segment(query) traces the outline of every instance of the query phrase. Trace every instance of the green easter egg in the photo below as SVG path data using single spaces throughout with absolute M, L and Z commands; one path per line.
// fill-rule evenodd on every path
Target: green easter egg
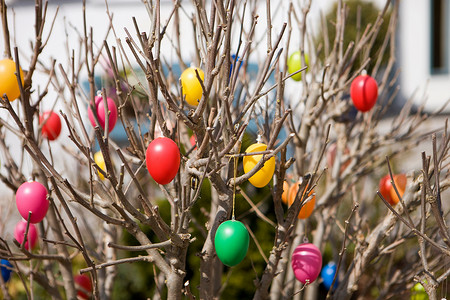
M 412 289 L 411 294 L 411 300 L 428 300 L 429 298 L 427 293 L 426 293 L 424 288 L 421 283 L 416 283 Z
M 296 51 L 291 54 L 287 62 L 288 70 L 289 74 L 293 73 L 301 69 L 302 67 L 301 59 L 301 55 L 299 51 Z M 291 78 L 296 81 L 300 81 L 302 76 L 302 73 L 307 71 L 306 70 L 302 72 L 300 72 L 292 76 Z M 307 65 L 309 64 L 309 60 L 307 55 L 305 53 L 305 61 Z
M 246 255 L 249 245 L 249 234 L 244 224 L 238 221 L 234 220 L 229 220 L 222 223 L 217 229 L 214 241 L 217 255 L 223 264 L 230 267 L 234 266 L 238 264 L 243 260 Z

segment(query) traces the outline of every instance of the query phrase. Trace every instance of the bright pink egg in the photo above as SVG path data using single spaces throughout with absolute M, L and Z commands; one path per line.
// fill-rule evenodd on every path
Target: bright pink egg
M 27 220 L 29 212 L 31 212 L 30 223 L 38 223 L 43 220 L 48 210 L 49 204 L 47 197 L 48 193 L 46 189 L 41 183 L 34 181 L 30 181 L 22 184 L 18 189 L 16 193 L 16 204 L 19 212 L 24 219 Z
M 34 226 L 35 225 L 30 223 L 27 238 L 27 240 L 24 245 L 25 249 L 30 250 L 29 245 L 31 245 L 31 249 L 32 249 L 36 246 L 38 234 L 37 233 L 36 227 Z M 18 244 L 22 244 L 26 230 L 27 225 L 27 221 L 22 220 L 17 223 L 17 224 L 14 231 L 14 238 L 20 243 Z
M 309 243 L 305 243 L 300 245 L 293 251 L 291 262 L 295 277 L 304 284 L 308 282 L 309 284 L 315 281 L 319 274 L 321 270 L 322 264 L 322 256 L 318 248 L 313 244 Z
M 105 106 L 105 102 L 101 96 L 95 96 L 95 103 L 99 124 L 105 131 L 106 121 Z M 109 117 L 108 124 L 109 132 L 111 132 L 115 126 L 118 116 L 117 108 L 115 103 L 112 99 L 107 97 L 107 107 L 109 110 Z M 88 107 L 88 113 L 89 119 L 93 127 L 97 126 L 96 125 L 95 118 L 90 105 Z

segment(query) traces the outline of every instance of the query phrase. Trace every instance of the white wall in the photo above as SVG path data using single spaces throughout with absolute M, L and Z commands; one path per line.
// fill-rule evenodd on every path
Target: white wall
M 400 76 L 401 84 L 401 90 L 404 97 L 408 98 L 418 89 L 419 93 L 414 98 L 416 103 L 420 106 L 424 92 L 428 95 L 428 100 L 426 106 L 426 110 L 431 112 L 441 107 L 450 97 L 450 74 L 440 75 L 434 75 L 430 74 L 430 47 L 431 43 L 430 30 L 430 1 L 426 0 L 416 0 L 412 6 L 410 1 L 400 1 L 400 18 L 398 35 L 399 41 L 399 47 L 398 58 L 401 70 Z M 445 110 L 450 113 L 450 106 Z M 450 15 L 450 11 L 447 15 Z

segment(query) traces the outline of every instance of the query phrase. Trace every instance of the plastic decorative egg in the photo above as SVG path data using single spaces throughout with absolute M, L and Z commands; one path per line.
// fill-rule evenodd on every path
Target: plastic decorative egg
M 153 140 L 149 145 L 146 151 L 146 162 L 147 168 L 152 178 L 158 183 L 164 185 L 170 183 L 175 177 L 178 172 L 180 164 L 180 152 L 178 147 L 176 143 L 171 139 L 164 137 L 160 137 Z
M 181 75 L 180 79 L 182 86 L 182 90 L 183 96 L 187 103 L 193 106 L 197 106 L 200 101 L 202 97 L 203 93 L 202 85 L 198 79 L 197 74 L 194 70 L 197 70 L 199 76 L 202 81 L 204 81 L 204 72 L 200 68 L 196 68 L 190 67 L 185 70 Z
M 215 245 L 215 249 L 218 257 L 224 265 L 231 267 L 236 265 L 240 263 L 244 258 L 248 250 L 249 244 L 249 234 L 244 224 L 238 221 L 234 220 L 229 220 L 222 223 L 218 228 L 215 235 L 214 241 Z
M 379 190 L 384 199 L 393 206 L 397 204 L 400 200 L 391 182 L 391 179 L 389 173 L 380 179 L 379 186 Z M 402 197 L 405 191 L 407 182 L 407 178 L 405 174 L 397 174 L 393 176 L 394 182 L 401 197 Z
M 393 175 L 394 182 L 401 197 L 403 197 L 406 188 L 407 182 L 407 178 L 405 174 L 395 174 L 397 175 Z M 400 199 L 397 195 L 393 186 L 392 186 L 390 190 L 390 196 L 393 202 L 393 203 L 397 203 L 401 200 Z
M 61 121 L 59 115 L 56 113 L 52 111 L 46 111 L 41 115 L 39 119 L 39 123 L 43 125 L 41 130 L 43 138 L 44 137 L 51 141 L 57 139 L 60 134 L 62 127 Z
M 190 138 L 189 140 L 191 145 L 192 146 L 196 146 L 196 136 L 193 134 Z
M 428 295 L 425 290 L 422 284 L 418 282 L 413 287 L 411 291 L 411 300 L 427 300 L 429 299 Z
M 350 88 L 350 95 L 354 105 L 358 110 L 362 112 L 366 112 L 373 108 L 377 100 L 378 94 L 378 87 L 377 83 L 374 78 L 368 75 L 358 75 L 353 81 Z
M 294 51 L 290 56 L 287 62 L 288 70 L 289 73 L 291 74 L 303 68 L 301 60 L 302 62 L 300 51 Z M 302 77 L 302 72 L 300 72 L 290 77 L 296 81 L 300 81 Z M 309 59 L 307 55 L 305 53 L 305 62 L 307 66 L 309 63 Z
M 5 259 L 1 259 L 0 263 L 1 267 L 1 275 L 5 283 L 8 282 L 11 276 L 13 266 L 12 265 L 9 261 Z
M 285 179 L 283 182 L 283 190 L 281 198 L 283 203 L 286 204 L 288 204 L 289 190 L 289 184 Z
M 316 198 L 314 194 L 314 190 L 310 190 L 312 191 L 307 195 L 309 196 L 313 195 L 311 200 L 310 200 L 302 206 L 298 215 L 299 220 L 300 219 L 305 219 L 309 217 L 312 213 L 314 209 L 315 205 Z M 299 183 L 294 183 L 289 189 L 288 198 L 288 202 L 289 206 L 291 206 L 295 200 L 297 194 L 299 189 Z M 305 190 L 305 192 L 307 188 L 306 186 Z
M 3 97 L 5 93 L 11 102 L 20 97 L 20 89 L 17 78 L 15 74 L 16 70 L 16 65 L 14 61 L 10 59 L 4 59 L 0 61 L 0 97 Z M 22 69 L 19 67 L 21 81 L 23 86 L 24 82 L 24 77 Z
M 109 133 L 113 130 L 117 121 L 118 115 L 117 108 L 115 103 L 113 99 L 108 97 L 106 102 L 107 106 L 107 113 L 109 114 L 108 125 Z M 100 127 L 102 127 L 105 131 L 106 123 L 106 118 L 107 114 L 105 114 L 105 102 L 102 96 L 95 96 L 95 106 Z M 96 125 L 95 118 L 94 114 L 91 109 L 91 104 L 88 107 L 88 116 L 91 124 L 94 128 Z
M 31 250 L 32 249 L 36 246 L 38 235 L 35 225 L 30 223 L 27 238 L 27 240 L 24 245 L 25 249 L 30 250 L 29 246 L 31 246 Z M 27 224 L 27 222 L 23 220 L 18 222 L 15 228 L 14 233 L 14 238 L 20 243 L 18 244 L 22 244 L 26 230 Z
M 322 256 L 320 251 L 314 244 L 308 243 L 304 243 L 297 246 L 292 255 L 291 263 L 296 279 L 304 284 L 308 283 L 309 284 L 315 281 L 319 274 L 322 266 Z
M 333 282 L 333 280 L 337 270 L 337 265 L 333 262 L 329 262 L 328 264 L 323 267 L 320 274 L 323 280 L 323 284 L 327 290 L 329 290 Z M 336 288 L 338 284 L 338 279 L 337 276 L 334 284 L 333 289 L 337 289 Z
M 88 275 L 83 274 L 79 274 L 74 276 L 74 280 L 77 291 L 77 297 L 80 299 L 89 299 L 89 294 L 92 293 L 93 288 L 92 285 L 91 280 Z
M 27 220 L 29 212 L 31 212 L 30 223 L 38 223 L 42 221 L 46 214 L 48 210 L 49 204 L 47 197 L 48 193 L 45 187 L 40 183 L 36 181 L 30 181 L 22 184 L 18 189 L 16 193 L 16 204 L 19 212 L 24 219 Z
M 238 72 L 239 72 L 244 62 L 243 61 L 239 62 L 240 58 L 238 55 L 237 59 L 235 54 L 233 54 L 229 57 L 231 58 L 230 71 L 229 77 L 231 77 L 233 70 L 235 62 L 237 63 L 235 64 L 239 64 L 238 68 Z
M 97 164 L 99 168 L 106 172 L 106 165 L 104 159 L 104 158 L 101 151 L 99 151 L 94 154 L 94 160 L 96 164 Z M 105 179 L 103 175 L 100 171 L 97 170 L 98 174 L 100 179 L 103 180 Z
M 249 178 L 250 183 L 256 187 L 261 188 L 265 186 L 269 183 L 273 176 L 275 169 L 275 157 L 271 157 L 270 159 L 266 161 L 261 169 L 256 172 L 253 176 Z M 244 156 L 243 161 L 244 172 L 246 173 L 250 172 L 257 163 L 262 159 L 263 154 L 258 154 L 256 155 Z M 248 153 L 265 151 L 268 146 L 263 143 L 255 143 L 247 148 L 245 152 Z

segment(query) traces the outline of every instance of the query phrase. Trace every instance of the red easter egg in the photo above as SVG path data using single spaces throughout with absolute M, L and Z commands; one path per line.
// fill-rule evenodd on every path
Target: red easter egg
M 39 119 L 39 123 L 42 124 L 42 136 L 46 137 L 47 139 L 51 141 L 55 140 L 59 136 L 61 131 L 61 127 L 62 127 L 60 118 L 58 114 L 52 111 L 47 111 L 42 114 Z
M 308 282 L 309 284 L 315 281 L 319 274 L 321 270 L 322 264 L 322 256 L 319 249 L 313 244 L 309 243 L 299 244 L 292 254 L 292 259 L 291 263 L 295 276 L 298 280 L 304 284 Z
M 105 102 L 101 96 L 95 96 L 95 103 L 99 124 L 105 131 L 106 121 L 105 106 Z M 107 107 L 109 111 L 109 118 L 108 123 L 109 133 L 113 130 L 117 121 L 118 114 L 117 109 L 115 102 L 111 98 L 107 98 Z M 96 127 L 95 118 L 91 108 L 90 104 L 88 107 L 88 113 L 89 119 L 93 127 Z
M 29 250 L 29 246 L 30 244 L 32 250 L 36 245 L 38 236 L 37 231 L 35 225 L 30 223 L 27 238 L 27 240 L 24 245 L 25 249 Z M 27 225 L 27 221 L 22 220 L 17 223 L 17 224 L 14 231 L 14 238 L 20 243 L 18 244 L 22 244 L 26 230 Z
M 92 286 L 91 280 L 90 280 L 89 276 L 85 275 L 86 274 L 82 274 L 80 275 L 76 275 L 74 276 L 74 280 L 77 291 L 77 297 L 80 299 L 89 299 L 89 294 L 91 294 L 93 289 Z
M 30 223 L 38 223 L 42 221 L 46 214 L 49 206 L 49 202 L 47 198 L 48 193 L 45 187 L 41 183 L 34 181 L 30 181 L 22 184 L 18 189 L 16 193 L 16 204 L 19 212 L 24 219 L 27 220 L 29 212 L 31 212 Z
M 391 181 L 390 175 L 388 174 L 380 179 L 379 186 L 379 190 L 381 194 L 386 201 L 392 205 L 394 205 L 398 203 L 399 202 L 399 198 L 396 193 Z M 402 197 L 405 191 L 406 187 L 407 179 L 405 174 L 395 174 L 397 175 L 393 175 L 394 181 L 401 197 Z
M 394 182 L 400 195 L 400 197 L 403 197 L 406 187 L 407 183 L 407 178 L 405 174 L 395 174 L 397 175 L 393 175 Z M 390 195 L 393 203 L 395 204 L 399 202 L 400 200 L 395 191 L 394 186 L 392 186 L 392 188 L 390 190 Z
M 388 174 L 380 179 L 379 186 L 379 190 L 381 194 L 386 201 L 392 205 L 393 203 L 390 194 L 390 190 L 392 187 L 392 185 L 390 181 L 390 175 Z
M 362 112 L 366 112 L 370 110 L 375 105 L 378 95 L 378 87 L 377 83 L 374 78 L 368 75 L 360 75 L 354 79 L 351 85 L 350 90 L 350 95 L 352 99 L 354 105 L 358 110 Z
M 174 141 L 169 138 L 164 137 L 160 137 L 153 140 L 149 145 L 146 152 L 146 162 L 147 168 L 151 176 L 157 183 L 162 184 L 167 184 L 171 182 L 177 174 L 180 164 L 180 153 L 179 149 L 177 145 Z
M 193 134 L 190 138 L 190 142 L 192 146 L 196 146 L 196 136 L 194 135 Z

